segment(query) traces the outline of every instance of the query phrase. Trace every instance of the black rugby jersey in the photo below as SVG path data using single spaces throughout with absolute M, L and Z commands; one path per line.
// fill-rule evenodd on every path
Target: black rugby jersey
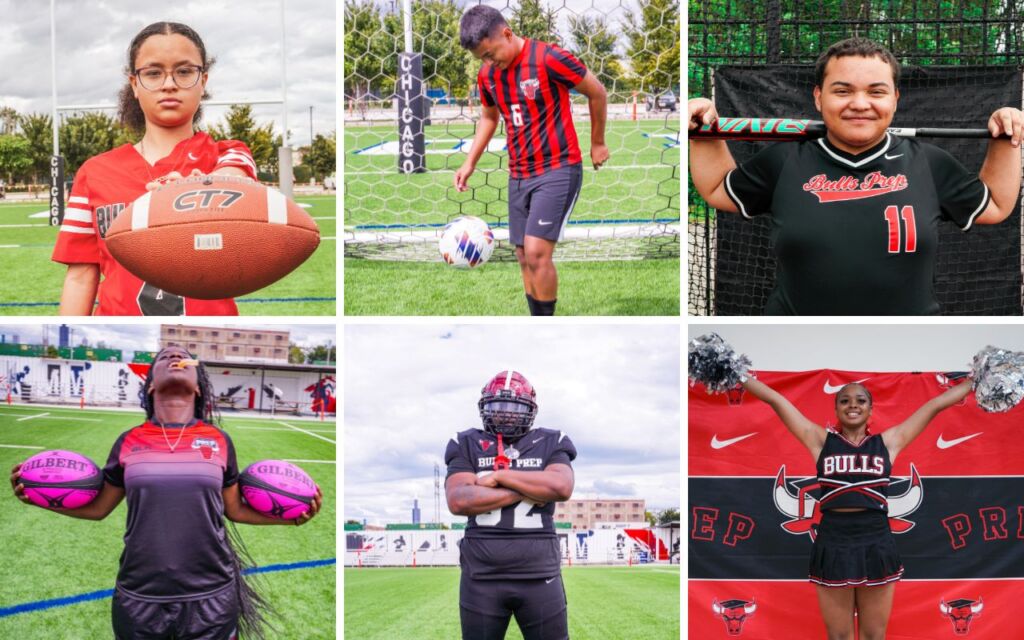
M 725 176 L 726 191 L 744 217 L 772 213 L 771 239 L 777 262 L 775 286 L 763 312 L 768 315 L 932 315 L 940 312 L 933 285 L 940 219 L 951 221 L 966 232 L 991 201 L 987 187 L 949 154 L 933 145 L 890 135 L 873 148 L 856 156 L 835 148 L 826 138 L 798 143 L 782 143 L 771 146 Z
M 153 602 L 202 598 L 234 585 L 234 567 L 226 537 L 222 490 L 238 481 L 237 461 L 231 439 L 222 429 L 200 421 L 194 421 L 187 425 L 167 424 L 164 429 L 149 421 L 120 435 L 113 446 L 104 469 L 104 479 L 111 484 L 126 489 L 127 522 L 116 587 L 136 598 Z
M 839 432 L 830 428 L 827 432 L 826 439 L 817 461 L 817 478 L 820 489 L 819 503 L 822 510 L 841 508 L 863 508 L 879 510 L 888 513 L 887 497 L 892 467 L 888 451 L 881 436 L 876 434 L 868 434 L 857 447 Z

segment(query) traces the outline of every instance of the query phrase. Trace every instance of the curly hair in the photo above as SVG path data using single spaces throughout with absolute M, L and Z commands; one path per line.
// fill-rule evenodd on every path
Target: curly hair
M 139 50 L 144 42 L 150 37 L 156 35 L 181 35 L 189 39 L 199 50 L 204 71 L 208 71 L 215 64 L 215 59 L 209 56 L 202 40 L 196 31 L 185 24 L 165 21 L 151 24 L 140 31 L 133 39 L 128 50 L 128 56 L 125 74 L 130 78 L 135 72 L 135 65 Z M 138 101 L 135 97 L 130 81 L 127 81 L 120 91 L 118 97 L 118 115 L 121 123 L 136 133 L 144 132 L 146 124 L 145 115 Z M 193 117 L 193 125 L 202 119 L 202 109 L 200 105 Z M 210 94 L 204 90 L 202 99 L 210 99 Z

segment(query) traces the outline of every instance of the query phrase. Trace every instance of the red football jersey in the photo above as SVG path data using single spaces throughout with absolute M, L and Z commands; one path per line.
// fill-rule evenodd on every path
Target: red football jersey
M 145 184 L 174 171 L 186 176 L 195 168 L 207 175 L 222 167 L 240 167 L 252 178 L 256 179 L 256 165 L 246 144 L 236 141 L 214 141 L 208 134 L 200 132 L 177 144 L 171 154 L 151 166 L 132 145 L 126 144 L 89 159 L 78 169 L 52 256 L 53 261 L 66 264 L 91 263 L 99 265 L 102 278 L 99 286 L 97 315 L 237 315 L 238 311 L 234 299 L 198 300 L 167 293 L 142 281 L 116 262 L 107 248 L 104 238 L 115 217 L 136 199 L 146 193 Z
M 477 79 L 481 101 L 486 106 L 499 108 L 505 123 L 511 178 L 524 178 L 542 174 L 547 170 L 580 163 L 582 158 L 573 122 L 569 90 L 583 81 L 587 70 L 577 58 L 558 46 L 524 38 L 523 49 L 507 70 L 501 70 L 489 63 L 483 65 Z

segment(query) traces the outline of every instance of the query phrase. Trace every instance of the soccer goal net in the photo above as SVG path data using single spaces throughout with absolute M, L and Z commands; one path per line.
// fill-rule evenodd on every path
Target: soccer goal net
M 515 260 L 508 241 L 508 156 L 503 122 L 470 178 L 468 191 L 458 193 L 453 185 L 454 174 L 466 158 L 481 111 L 475 76 L 481 64 L 459 46 L 459 21 L 465 7 L 448 0 L 418 0 L 412 3 L 410 51 L 422 61 L 422 83 L 413 83 L 426 98 L 423 108 L 402 113 L 423 131 L 422 170 L 403 172 L 399 159 L 411 142 L 400 135 L 400 94 L 409 84 L 402 76 L 406 50 L 401 4 L 350 0 L 345 5 L 344 101 L 345 257 L 385 260 L 440 261 L 437 243 L 443 225 L 462 214 L 480 217 L 491 226 L 499 243 L 491 260 Z M 586 98 L 571 92 L 573 118 L 585 167 L 583 187 L 558 250 L 560 260 L 612 260 L 680 257 L 680 124 L 678 102 L 680 79 L 679 7 L 678 0 L 633 0 L 621 3 L 608 0 L 514 0 L 490 4 L 501 11 L 515 34 L 556 44 L 575 54 L 608 90 L 608 118 L 605 137 L 612 159 L 597 172 L 589 164 L 590 117 Z

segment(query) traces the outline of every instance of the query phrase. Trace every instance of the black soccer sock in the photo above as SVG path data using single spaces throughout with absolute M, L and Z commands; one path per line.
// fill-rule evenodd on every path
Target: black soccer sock
M 536 301 L 529 293 L 525 294 L 527 300 L 530 313 L 531 317 L 532 316 L 538 315 L 536 305 Z
M 536 313 L 533 315 L 546 316 L 554 316 L 557 299 L 547 301 L 535 300 Z

